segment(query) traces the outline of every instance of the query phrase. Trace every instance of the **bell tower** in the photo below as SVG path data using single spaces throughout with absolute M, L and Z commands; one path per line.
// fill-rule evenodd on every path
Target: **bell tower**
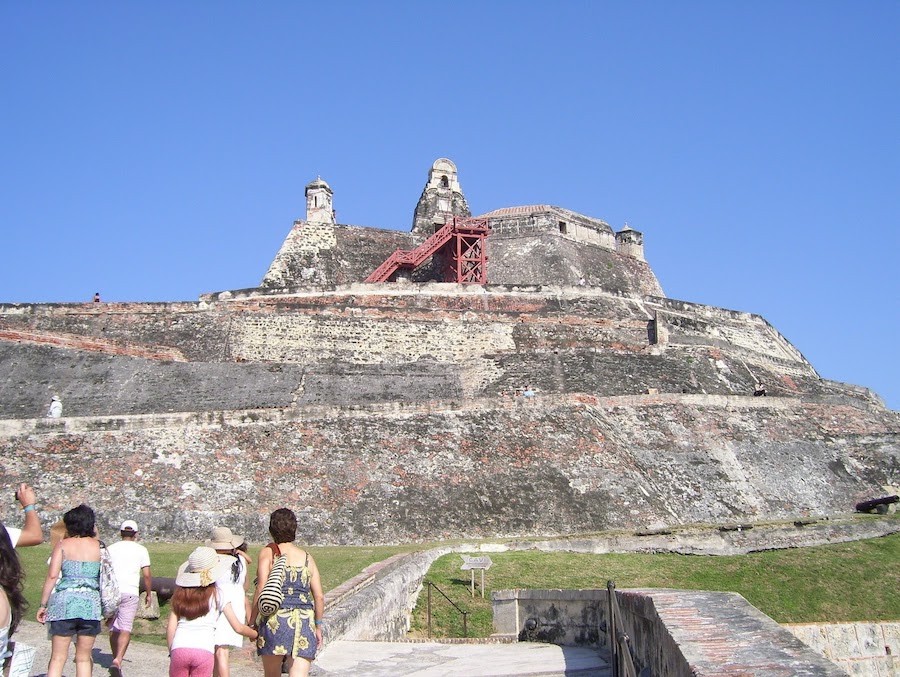
M 333 193 L 329 185 L 319 177 L 308 184 L 305 189 L 305 193 L 307 205 L 306 210 L 306 221 L 309 223 L 326 224 L 335 224 L 335 218 L 333 204 Z
M 471 214 L 459 183 L 456 165 L 450 160 L 446 158 L 440 158 L 433 163 L 428 179 L 415 209 L 411 232 L 428 236 L 435 232 L 435 222 L 439 220 L 441 224 L 451 216 L 471 217 Z

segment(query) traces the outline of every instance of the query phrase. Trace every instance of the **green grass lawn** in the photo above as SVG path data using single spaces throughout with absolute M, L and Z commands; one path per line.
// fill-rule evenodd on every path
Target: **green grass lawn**
M 436 560 L 427 577 L 468 613 L 468 636 L 483 637 L 492 633 L 491 590 L 518 588 L 605 588 L 607 580 L 614 580 L 618 588 L 650 587 L 728 591 L 738 592 L 779 623 L 900 620 L 900 533 L 888 537 L 808 548 L 779 550 L 735 556 L 695 556 L 671 554 L 619 554 L 595 555 L 525 551 L 490 554 L 494 566 L 485 575 L 485 598 L 469 596 L 470 573 L 460 571 L 461 559 L 457 553 Z M 310 547 L 318 564 L 326 592 L 362 571 L 368 565 L 398 553 L 427 548 L 432 545 L 372 547 Z M 49 545 L 18 550 L 26 571 L 26 597 L 31 605 L 27 618 L 34 619 L 46 570 Z M 147 543 L 154 575 L 172 577 L 196 544 Z M 438 594 L 433 595 L 433 635 L 439 637 L 462 636 L 461 616 Z M 162 605 L 160 621 L 136 621 L 135 640 L 163 644 L 168 605 Z M 424 593 L 413 615 L 413 635 L 422 635 L 426 627 Z M 250 551 L 255 560 L 260 546 L 254 546 Z
M 735 556 L 700 556 L 669 554 L 614 554 L 598 555 L 525 551 L 490 554 L 493 564 L 485 575 L 485 598 L 470 595 L 470 572 L 459 570 L 463 560 L 457 553 L 438 558 L 426 576 L 468 613 L 468 636 L 485 637 L 492 633 L 491 591 L 503 589 L 576 589 L 605 588 L 607 580 L 613 580 L 618 589 L 646 587 L 738 592 L 759 609 L 780 623 L 900 620 L 900 533 L 885 537 L 816 547 L 761 552 Z M 432 632 L 435 637 L 462 636 L 462 617 L 445 599 L 432 593 Z M 427 629 L 424 593 L 413 614 L 413 632 L 420 637 Z M 476 586 L 481 577 L 476 571 Z

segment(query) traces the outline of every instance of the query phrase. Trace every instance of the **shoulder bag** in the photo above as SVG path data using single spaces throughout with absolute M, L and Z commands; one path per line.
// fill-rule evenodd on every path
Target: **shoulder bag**
M 258 601 L 259 612 L 263 616 L 270 616 L 277 612 L 284 600 L 283 582 L 285 578 L 286 558 L 275 543 L 271 543 L 267 546 L 273 550 L 273 563 L 267 579 L 259 596 Z
M 100 545 L 100 574 L 99 578 L 100 588 L 101 613 L 104 619 L 110 618 L 116 614 L 121 599 L 121 595 L 109 552 L 105 545 L 101 540 Z

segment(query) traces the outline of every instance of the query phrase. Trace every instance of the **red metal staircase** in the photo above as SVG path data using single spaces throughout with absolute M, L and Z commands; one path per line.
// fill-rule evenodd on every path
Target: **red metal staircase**
M 448 282 L 483 284 L 487 282 L 485 240 L 490 230 L 487 219 L 475 218 L 451 217 L 451 219 L 414 250 L 396 250 L 365 279 L 367 283 L 388 281 L 395 272 L 401 269 L 412 271 L 434 255 L 441 263 L 443 281 Z

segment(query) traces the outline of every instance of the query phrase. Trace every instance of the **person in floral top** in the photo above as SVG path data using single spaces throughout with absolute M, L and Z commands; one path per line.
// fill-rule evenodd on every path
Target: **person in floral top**
M 269 531 L 273 541 L 260 552 L 258 560 L 258 579 L 250 623 L 252 625 L 259 619 L 259 637 L 257 641 L 257 654 L 262 658 L 265 677 L 278 677 L 282 672 L 282 664 L 287 668 L 289 677 L 304 677 L 309 674 L 312 662 L 322 645 L 322 628 L 324 609 L 324 598 L 318 569 L 314 560 L 308 553 L 293 543 L 296 537 L 297 521 L 295 514 L 287 508 L 281 508 L 271 513 Z M 283 586 L 284 600 L 279 609 L 269 617 L 259 614 L 258 601 L 277 555 L 287 558 Z

